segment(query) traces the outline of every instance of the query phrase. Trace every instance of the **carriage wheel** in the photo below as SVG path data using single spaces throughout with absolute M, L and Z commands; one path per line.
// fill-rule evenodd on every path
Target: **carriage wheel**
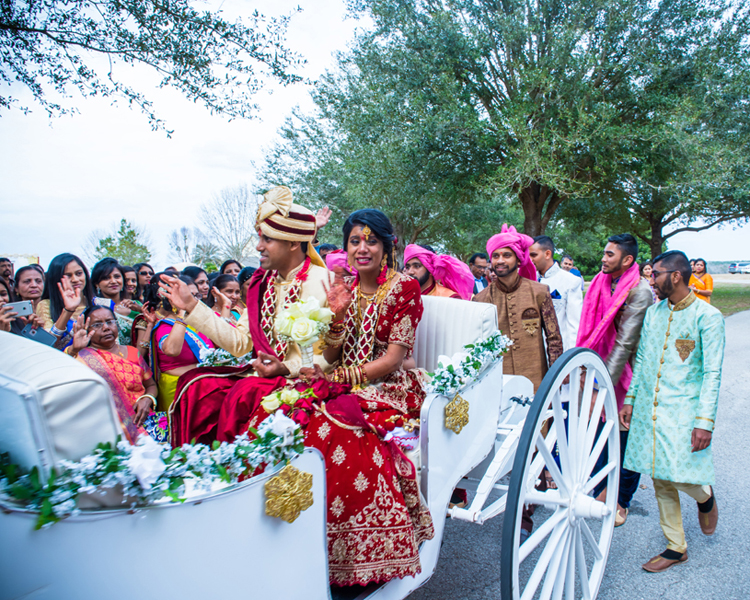
M 546 375 L 536 394 L 524 424 L 512 470 L 504 521 L 501 566 L 501 587 L 503 600 L 596 598 L 603 576 L 614 528 L 619 478 L 619 431 L 616 399 L 610 378 L 603 362 L 597 353 L 582 347 L 563 353 Z M 521 527 L 524 504 L 534 508 L 533 529 L 528 539 L 521 543 Z M 593 489 L 606 478 L 607 500 L 601 503 L 593 497 Z M 546 466 L 557 488 L 542 491 L 545 487 L 543 470 Z M 594 474 L 594 466 L 607 446 L 607 462 Z M 560 388 L 569 376 L 569 385 Z

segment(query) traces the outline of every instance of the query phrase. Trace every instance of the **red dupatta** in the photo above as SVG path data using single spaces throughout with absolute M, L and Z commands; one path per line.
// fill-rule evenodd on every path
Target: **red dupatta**
M 78 353 L 78 358 L 104 379 L 109 386 L 125 436 L 131 444 L 135 443 L 140 434 L 147 434 L 144 428 L 135 426 L 135 412 L 134 407 L 137 400 L 145 393 L 144 380 L 151 376 L 147 367 L 135 348 L 127 346 L 128 352 L 128 360 L 124 359 L 117 355 L 109 352 L 86 347 Z

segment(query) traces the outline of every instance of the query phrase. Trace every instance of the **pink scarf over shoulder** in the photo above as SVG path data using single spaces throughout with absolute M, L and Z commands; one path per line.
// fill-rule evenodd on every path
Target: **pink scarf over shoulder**
M 585 297 L 576 345 L 594 350 L 605 360 L 613 350 L 616 340 L 617 333 L 614 325 L 615 318 L 620 308 L 624 305 L 630 290 L 639 284 L 640 274 L 638 264 L 635 263 L 622 275 L 617 283 L 614 293 L 611 292 L 612 276 L 601 272 L 593 279 Z M 615 387 L 615 393 L 619 409 L 623 404 L 625 395 L 632 379 L 632 368 L 627 362 L 619 381 Z

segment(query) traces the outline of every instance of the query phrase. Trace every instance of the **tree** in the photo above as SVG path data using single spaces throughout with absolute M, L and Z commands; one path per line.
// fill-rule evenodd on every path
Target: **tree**
M 170 233 L 169 240 L 169 254 L 168 258 L 173 261 L 178 263 L 185 262 L 191 262 L 200 233 L 190 228 L 183 226 L 178 230 L 174 230 Z
M 203 227 L 202 234 L 205 239 L 218 248 L 222 257 L 240 261 L 256 254 L 257 235 L 255 229 L 256 218 L 259 204 L 257 196 L 251 196 L 248 191 L 247 185 L 243 184 L 232 188 L 224 188 L 209 202 L 201 205 L 199 214 Z
M 598 197 L 623 198 L 626 176 L 646 177 L 656 130 L 676 138 L 685 124 L 672 118 L 684 99 L 691 98 L 691 134 L 712 122 L 711 102 L 702 93 L 714 82 L 739 94 L 736 105 L 747 111 L 747 94 L 739 83 L 748 71 L 748 9 L 712 0 L 541 0 L 530 3 L 517 0 L 356 0 L 352 10 L 372 17 L 375 29 L 360 34 L 351 51 L 339 59 L 339 71 L 319 81 L 314 97 L 324 124 L 315 126 L 329 134 L 296 154 L 307 159 L 308 180 L 355 204 L 390 201 L 395 192 L 415 211 L 414 219 L 427 235 L 438 218 L 450 223 L 481 194 L 499 202 L 511 194 L 523 212 L 524 231 L 531 236 L 543 233 L 560 209 L 573 200 L 585 200 L 588 210 L 596 215 Z M 303 140 L 299 131 L 286 133 L 285 142 Z
M 203 104 L 210 110 L 231 117 L 250 117 L 257 107 L 251 101 L 251 96 L 261 88 L 265 79 L 271 78 L 285 84 L 300 80 L 288 70 L 300 64 L 302 60 L 283 46 L 288 18 L 267 18 L 255 11 L 250 16 L 248 26 L 240 18 L 234 22 L 225 21 L 218 10 L 197 11 L 189 0 L 18 0 L 4 3 L 0 15 L 0 81 L 9 86 L 18 81 L 30 90 L 35 100 L 52 116 L 72 111 L 47 96 L 51 90 L 63 96 L 74 90 L 85 96 L 120 97 L 137 106 L 147 115 L 153 128 L 164 126 L 153 112 L 151 103 L 121 77 L 122 66 L 136 64 L 145 65 L 162 78 L 158 86 L 175 86 L 190 99 Z M 0 95 L 0 106 L 11 107 L 16 101 L 7 91 Z
M 121 265 L 132 265 L 139 262 L 148 262 L 152 255 L 148 247 L 149 241 L 148 236 L 143 229 L 132 225 L 127 220 L 121 219 L 118 229 L 107 235 L 102 236 L 102 232 L 93 232 L 89 240 L 96 243 L 93 249 L 93 256 L 96 261 L 109 257 L 116 259 Z
M 196 245 L 193 252 L 192 259 L 193 262 L 209 272 L 217 271 L 222 262 L 220 250 L 216 245 L 204 240 Z

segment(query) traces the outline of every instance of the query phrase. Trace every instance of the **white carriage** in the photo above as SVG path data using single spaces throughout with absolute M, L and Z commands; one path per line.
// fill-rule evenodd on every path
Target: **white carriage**
M 582 348 L 566 352 L 548 373 L 536 394 L 526 377 L 504 376 L 500 359 L 453 397 L 429 394 L 421 410 L 420 448 L 414 457 L 422 493 L 433 516 L 436 536 L 420 545 L 421 574 L 347 592 L 333 589 L 333 597 L 386 599 L 405 598 L 429 579 L 437 565 L 446 516 L 479 524 L 504 512 L 501 569 L 502 599 L 595 598 L 599 590 L 613 532 L 618 480 L 619 438 L 615 397 L 605 366 L 597 354 Z M 312 475 L 313 504 L 291 524 L 266 514 L 264 488 L 284 465 L 215 493 L 194 496 L 182 503 L 162 503 L 133 510 L 92 506 L 50 528 L 34 531 L 34 515 L 0 496 L 0 598 L 85 599 L 268 597 L 311 600 L 332 598 L 327 569 L 325 471 L 321 454 L 309 448 L 292 462 L 296 468 Z M 22 338 L 0 333 L 0 452 L 10 452 L 15 462 L 47 472 L 61 457 L 77 461 L 100 442 L 115 440 L 119 426 L 105 383 L 84 366 L 58 352 Z M 491 305 L 427 297 L 414 353 L 418 366 L 434 371 L 439 355 L 451 355 L 466 345 L 497 330 L 496 308 Z M 524 504 L 535 506 L 533 534 L 522 543 L 521 521 Z M 447 508 L 455 486 L 471 490 L 471 502 L 466 508 Z M 593 499 L 594 486 L 606 478 L 609 492 L 605 503 Z M 596 460 L 607 444 L 609 461 L 593 476 Z M 543 471 L 549 470 L 557 489 L 545 489 Z M 455 418 L 446 425 L 446 407 Z

